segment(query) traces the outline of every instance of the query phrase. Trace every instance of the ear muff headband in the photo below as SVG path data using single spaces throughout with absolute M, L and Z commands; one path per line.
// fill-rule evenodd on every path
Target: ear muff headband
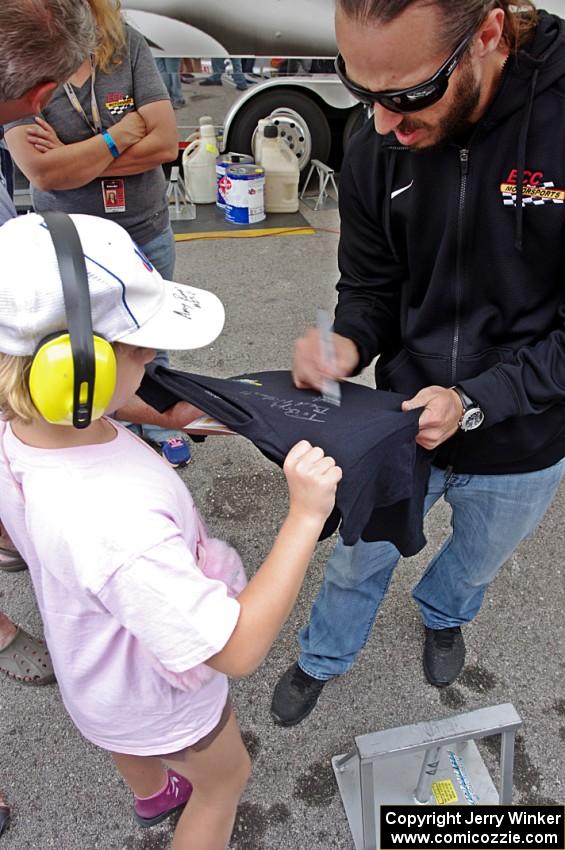
M 41 415 L 50 423 L 72 425 L 77 428 L 84 428 L 105 412 L 114 391 L 116 378 L 116 365 L 113 349 L 107 341 L 93 334 L 87 270 L 80 238 L 72 219 L 66 213 L 51 211 L 42 214 L 54 244 L 61 279 L 68 330 L 48 336 L 40 343 L 32 364 L 29 381 L 31 398 Z

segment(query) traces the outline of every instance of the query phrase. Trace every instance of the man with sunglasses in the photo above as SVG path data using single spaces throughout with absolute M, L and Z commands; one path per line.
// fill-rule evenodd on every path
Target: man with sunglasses
M 452 510 L 452 533 L 432 559 L 413 593 L 425 627 L 424 672 L 429 683 L 441 688 L 453 683 L 464 667 L 465 647 L 461 627 L 477 615 L 487 587 L 521 541 L 533 532 L 551 503 L 565 471 L 565 244 L 565 23 L 524 1 L 515 6 L 506 0 L 336 0 L 336 32 L 339 51 L 335 69 L 346 87 L 373 110 L 373 118 L 350 141 L 341 172 L 338 300 L 333 331 L 335 358 L 331 366 L 325 361 L 317 329 L 309 329 L 295 346 L 293 373 L 297 386 L 321 389 L 326 381 L 356 375 L 376 357 L 376 386 L 406 394 L 403 410 L 422 409 L 417 443 L 434 454 L 424 511 L 443 497 Z M 312 711 L 326 681 L 349 670 L 366 642 L 400 554 L 391 543 L 360 541 L 350 548 L 339 541 L 331 557 L 307 626 L 300 633 L 300 656 L 276 685 L 271 710 L 276 723 L 290 727 Z

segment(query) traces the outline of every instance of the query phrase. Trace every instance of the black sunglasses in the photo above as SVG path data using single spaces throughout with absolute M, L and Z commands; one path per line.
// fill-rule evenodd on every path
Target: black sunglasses
M 398 113 L 409 113 L 422 110 L 438 102 L 443 96 L 447 90 L 449 79 L 464 53 L 473 36 L 474 32 L 465 36 L 445 62 L 433 76 L 426 81 L 416 86 L 396 91 L 385 91 L 375 92 L 357 85 L 349 79 L 346 72 L 345 61 L 339 52 L 335 61 L 335 71 L 344 85 L 360 102 L 370 105 L 378 103 L 386 109 Z

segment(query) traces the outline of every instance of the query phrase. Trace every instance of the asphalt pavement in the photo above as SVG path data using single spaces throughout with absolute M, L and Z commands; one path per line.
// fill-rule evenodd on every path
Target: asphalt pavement
M 298 602 L 265 663 L 252 677 L 232 683 L 232 698 L 255 769 L 240 806 L 230 850 L 353 850 L 353 842 L 331 766 L 331 756 L 351 751 L 355 735 L 427 720 L 446 718 L 478 708 L 512 702 L 524 722 L 517 740 L 514 782 L 514 803 L 565 802 L 565 623 L 564 528 L 565 490 L 563 486 L 536 534 L 516 551 L 493 584 L 475 621 L 464 630 L 468 650 L 466 669 L 456 684 L 441 691 L 427 685 L 421 668 L 422 628 L 410 592 L 431 556 L 449 530 L 449 512 L 441 503 L 426 521 L 427 548 L 418 555 L 400 563 L 368 644 L 351 672 L 327 685 L 313 714 L 293 730 L 276 727 L 269 716 L 271 693 L 277 678 L 297 656 L 296 633 L 307 619 L 333 540 L 319 545 Z M 0 840 L 0 850 L 166 850 L 170 845 L 170 824 L 142 830 L 133 823 L 130 793 L 115 771 L 108 755 L 82 739 L 63 710 L 57 687 L 34 688 L 0 680 L 0 784 L 13 806 L 13 826 Z M 318 307 L 333 308 L 338 220 L 335 210 L 312 211 L 305 207 L 300 209 L 317 230 L 316 235 L 185 242 L 178 245 L 177 279 L 215 290 L 225 303 L 227 319 L 223 335 L 208 349 L 176 355 L 172 362 L 184 369 L 224 377 L 245 371 L 288 368 L 293 339 L 315 318 Z M 237 546 L 251 575 L 268 551 L 285 513 L 287 501 L 283 474 L 243 438 L 215 436 L 193 447 L 194 462 L 181 473 L 214 534 Z M 11 575 L 0 573 L 0 608 L 36 635 L 42 628 L 27 572 Z M 496 747 L 491 739 L 479 747 L 494 780 L 498 777 Z M 370 373 L 359 379 L 370 383 Z

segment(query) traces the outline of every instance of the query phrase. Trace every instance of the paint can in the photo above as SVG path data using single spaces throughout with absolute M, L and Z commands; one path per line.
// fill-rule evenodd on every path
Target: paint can
M 253 164 L 245 164 L 237 165 L 233 164 L 228 167 L 226 173 L 226 202 L 225 215 L 226 221 L 236 224 L 252 224 L 265 220 L 264 194 L 265 178 L 264 169 Z
M 226 205 L 225 192 L 227 184 L 225 175 L 228 167 L 233 164 L 250 164 L 254 163 L 253 156 L 245 154 L 231 152 L 224 155 L 217 160 L 216 167 L 217 195 L 216 204 L 219 208 L 224 209 Z

